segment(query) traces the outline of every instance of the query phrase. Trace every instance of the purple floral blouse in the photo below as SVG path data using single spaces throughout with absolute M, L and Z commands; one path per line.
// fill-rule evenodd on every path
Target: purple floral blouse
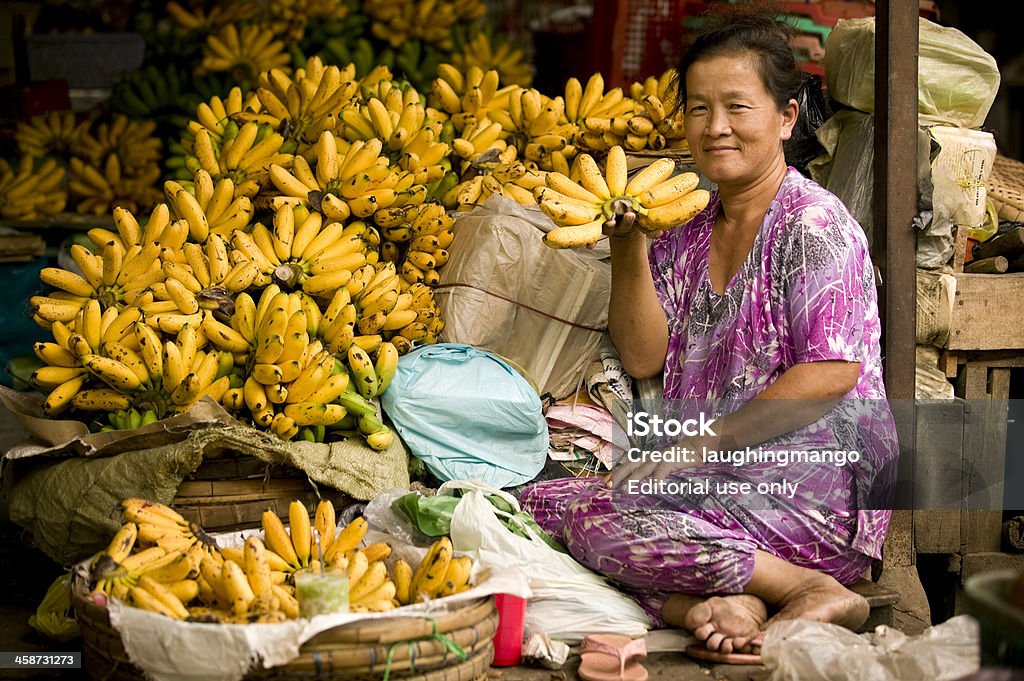
M 842 402 L 815 423 L 762 445 L 858 450 L 863 458 L 849 465 L 848 485 L 835 485 L 835 476 L 822 476 L 821 488 L 809 492 L 828 499 L 831 506 L 857 515 L 853 549 L 878 559 L 889 522 L 898 446 L 894 421 L 885 398 L 880 350 L 880 327 L 873 269 L 864 232 L 837 197 L 790 168 L 768 211 L 748 257 L 721 295 L 713 291 L 708 274 L 708 257 L 712 227 L 721 205 L 716 191 L 705 210 L 685 226 L 667 232 L 651 243 L 650 258 L 657 293 L 669 319 L 669 339 L 664 374 L 664 401 L 695 400 L 711 405 L 719 414 L 728 413 L 754 397 L 795 364 L 829 359 L 861 363 L 858 383 Z

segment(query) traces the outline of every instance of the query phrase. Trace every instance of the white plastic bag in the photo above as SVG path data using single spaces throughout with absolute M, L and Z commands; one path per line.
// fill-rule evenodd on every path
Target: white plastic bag
M 521 526 L 531 539 L 514 534 L 505 527 L 498 516 L 507 517 L 486 499 L 486 495 L 497 494 L 519 512 L 518 500 L 509 494 L 474 481 L 453 481 L 441 485 L 438 494 L 452 494 L 459 489 L 467 491 L 452 515 L 451 537 L 455 551 L 467 554 L 494 568 L 518 568 L 528 575 L 533 593 L 527 605 L 525 630 L 543 632 L 553 639 L 574 643 L 593 633 L 617 633 L 634 637 L 644 635 L 651 626 L 649 618 L 636 602 L 610 585 L 604 578 L 579 563 L 569 555 L 552 549 L 526 525 Z

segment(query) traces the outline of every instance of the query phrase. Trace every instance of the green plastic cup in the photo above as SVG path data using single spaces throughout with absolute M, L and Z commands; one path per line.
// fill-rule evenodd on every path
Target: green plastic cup
M 348 579 L 345 573 L 331 571 L 322 573 L 303 570 L 295 573 L 296 596 L 299 604 L 300 615 L 305 618 L 311 618 L 317 615 L 348 612 L 349 606 Z

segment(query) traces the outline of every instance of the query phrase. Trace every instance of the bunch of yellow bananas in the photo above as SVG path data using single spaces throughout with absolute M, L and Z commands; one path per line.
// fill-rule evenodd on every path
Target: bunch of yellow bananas
M 125 170 L 131 172 L 142 171 L 160 161 L 162 142 L 154 133 L 156 129 L 156 121 L 130 121 L 126 116 L 118 115 L 110 122 L 101 122 L 93 129 L 83 131 L 71 144 L 71 153 L 98 167 L 110 155 L 116 156 Z
M 31 379 L 36 386 L 50 391 L 44 403 L 44 412 L 51 415 L 59 413 L 71 406 L 84 411 L 109 411 L 129 409 L 133 404 L 151 411 L 160 418 L 187 410 L 205 395 L 219 401 L 231 386 L 234 357 L 228 352 L 209 352 L 199 349 L 205 340 L 197 331 L 198 325 L 183 324 L 174 341 L 162 342 L 160 334 L 151 327 L 162 315 L 154 315 L 143 321 L 128 322 L 139 317 L 131 311 L 119 314 L 112 308 L 101 315 L 98 300 L 89 300 L 75 324 L 81 331 L 72 332 L 59 321 L 53 327 L 56 342 L 52 344 L 40 343 L 36 345 L 36 355 L 54 363 L 35 370 Z M 111 318 L 104 328 L 103 316 Z
M 262 513 L 263 538 L 251 534 L 240 547 L 221 547 L 197 525 L 189 522 L 167 505 L 131 497 L 122 503 L 125 522 L 104 550 L 94 557 L 89 568 L 93 597 L 104 596 L 175 619 L 199 622 L 244 623 L 279 622 L 300 617 L 293 575 L 299 570 L 342 572 L 348 577 L 350 612 L 381 612 L 405 605 L 455 594 L 469 589 L 473 562 L 468 556 L 455 556 L 448 536 L 435 541 L 415 568 L 403 559 L 386 565 L 393 548 L 385 541 L 362 546 L 368 527 L 366 519 L 358 516 L 342 528 L 337 527 L 335 510 L 329 499 L 318 502 L 312 521 L 306 506 L 296 499 L 288 505 L 288 528 L 271 509 Z
M 197 130 L 194 142 L 194 151 L 200 168 L 206 170 L 215 181 L 226 177 L 234 182 L 236 196 L 254 197 L 266 179 L 268 167 L 272 164 L 287 163 L 292 155 L 279 152 L 285 140 L 270 124 L 249 122 L 242 125 L 235 136 L 229 138 L 225 136 L 219 149 L 214 146 L 211 136 L 205 127 Z
M 447 263 L 449 256 L 447 249 L 454 237 L 452 230 L 454 219 L 448 215 L 440 204 L 423 204 L 409 219 L 408 226 L 386 230 L 389 240 L 407 243 L 399 268 L 402 277 L 409 285 L 422 282 L 429 286 L 435 286 L 439 281 L 438 269 Z
M 325 130 L 337 131 L 340 111 L 357 94 L 358 84 L 355 79 L 355 69 L 351 64 L 343 68 L 334 65 L 326 66 L 315 56 L 307 60 L 305 67 L 299 69 L 291 76 L 277 68 L 260 74 L 257 84 L 258 108 L 255 112 L 242 112 L 234 116 L 236 120 L 244 122 L 252 121 L 269 123 L 275 130 L 282 131 L 286 140 L 295 143 L 296 153 L 306 154 L 317 141 Z
M 584 150 L 602 153 L 608 151 L 611 147 L 623 145 L 629 132 L 626 123 L 637 112 L 638 104 L 631 98 L 625 97 L 621 88 L 615 88 L 605 93 L 603 75 L 596 73 L 589 78 L 585 88 L 576 77 L 568 79 L 565 90 L 565 111 L 567 119 L 579 126 L 575 141 L 577 146 Z
M 10 220 L 33 220 L 45 215 L 53 215 L 63 210 L 67 196 L 62 185 L 65 172 L 55 159 L 50 158 L 37 165 L 31 156 L 22 156 L 17 172 L 5 161 L 0 158 L 0 217 Z
M 298 41 L 304 37 L 306 28 L 310 21 L 319 22 L 336 22 L 345 18 L 349 12 L 348 4 L 339 0 L 279 0 L 269 4 L 268 9 L 269 14 L 263 23 L 276 34 Z
M 168 13 L 178 26 L 184 30 L 202 33 L 212 33 L 231 23 L 239 23 L 252 19 L 260 13 L 260 3 L 249 0 L 234 0 L 233 2 L 215 4 L 207 9 L 202 7 L 195 7 L 190 10 L 186 9 L 176 2 L 168 2 L 165 7 Z
M 659 78 L 649 77 L 642 83 L 631 84 L 631 97 L 643 105 L 644 109 L 641 116 L 629 122 L 630 131 L 638 135 L 648 134 L 648 148 L 658 150 L 665 147 L 672 148 L 689 148 L 685 136 L 685 127 L 682 110 L 676 109 L 676 99 L 677 77 L 675 69 L 668 69 Z M 644 118 L 649 119 L 650 126 L 643 122 Z M 648 133 L 642 132 L 649 129 Z
M 37 323 L 46 328 L 54 322 L 72 323 L 89 300 L 101 302 L 103 312 L 111 308 L 115 313 L 126 305 L 140 307 L 154 300 L 151 287 L 165 279 L 159 258 L 161 250 L 171 242 L 181 248 L 187 228 L 184 222 L 166 223 L 160 230 L 159 215 L 167 212 L 155 210 L 146 231 L 151 236 L 149 226 L 155 227 L 152 232 L 159 236 L 144 247 L 136 242 L 126 248 L 125 243 L 129 239 L 99 228 L 90 231 L 90 238 L 99 239 L 105 237 L 100 253 L 96 254 L 79 244 L 72 245 L 68 251 L 83 275 L 58 268 L 44 268 L 39 275 L 42 281 L 59 290 L 44 296 L 33 296 L 29 301 L 31 311 Z M 119 225 L 136 224 L 133 220 L 120 220 Z
M 40 158 L 50 155 L 65 157 L 69 156 L 74 145 L 88 127 L 88 121 L 77 122 L 74 112 L 68 111 L 62 112 L 52 111 L 48 113 L 35 116 L 26 121 L 19 122 L 15 131 L 15 139 L 19 154 Z
M 380 241 L 375 231 L 364 222 L 352 222 L 346 226 L 340 222 L 326 222 L 320 213 L 310 211 L 303 205 L 292 206 L 285 204 L 276 209 L 271 230 L 260 223 L 255 224 L 249 234 L 237 229 L 232 238 L 236 251 L 242 253 L 255 264 L 265 283 L 272 281 L 288 290 L 301 290 L 317 298 L 330 299 L 338 289 L 347 285 L 356 271 L 376 256 L 375 246 Z
M 239 128 L 238 122 L 246 115 L 258 113 L 260 109 L 260 101 L 255 91 L 244 96 L 240 87 L 234 86 L 224 98 L 214 95 L 209 102 L 201 102 L 196 109 L 196 120 L 191 120 L 186 126 L 185 133 L 181 141 L 182 147 L 191 155 L 187 157 L 193 173 L 200 168 L 195 156 L 195 137 L 201 129 L 205 129 L 210 138 L 211 145 L 218 148 L 238 134 Z
M 289 507 L 289 529 L 285 528 L 280 519 L 271 511 L 264 512 L 262 519 L 267 555 L 278 557 L 286 564 L 286 575 L 303 568 L 346 572 L 349 582 L 349 599 L 352 612 L 380 611 L 394 608 L 395 586 L 389 577 L 385 559 L 390 555 L 391 547 L 385 543 L 372 544 L 362 549 L 358 548 L 369 526 L 364 518 L 358 517 L 341 530 L 337 530 L 333 505 L 328 501 L 322 501 L 318 504 L 312 525 L 304 504 L 293 500 Z M 319 552 L 323 558 L 323 566 L 317 557 L 318 551 L 313 538 L 314 528 L 318 534 L 320 542 Z
M 507 121 L 502 124 L 512 124 L 514 139 L 530 169 L 565 171 L 576 154 L 576 147 L 571 143 L 577 131 L 576 124 L 568 122 L 563 97 L 546 98 L 534 89 L 520 91 L 519 98 L 513 95 Z
M 579 183 L 560 173 L 548 173 L 545 185 L 534 190 L 541 208 L 559 227 L 545 234 L 544 243 L 555 248 L 575 247 L 597 242 L 602 236 L 602 225 L 607 220 L 628 211 L 637 213 L 637 226 L 652 236 L 687 222 L 707 206 L 710 196 L 709 191 L 696 189 L 698 178 L 695 173 L 685 173 L 674 177 L 675 163 L 670 159 L 658 159 L 627 182 L 626 156 L 622 148 L 616 145 L 609 152 L 604 174 L 589 153 L 578 156 Z
M 110 153 L 101 163 L 94 165 L 77 157 L 70 158 L 71 178 L 68 183 L 69 194 L 75 202 L 75 211 L 100 216 L 116 206 L 121 206 L 133 211 L 151 204 L 159 199 L 159 191 L 155 186 L 160 174 L 160 167 L 155 163 L 131 170 L 123 167 L 120 157 L 115 153 Z
M 508 136 L 499 122 L 492 122 L 489 118 L 482 118 L 464 127 L 459 137 L 453 140 L 452 146 L 454 153 L 463 159 L 462 168 L 463 175 L 468 169 L 471 163 L 481 155 L 493 150 L 499 153 L 504 152 L 509 146 L 506 140 Z M 490 113 L 497 114 L 497 110 Z
M 338 147 L 338 141 L 331 131 L 325 131 L 316 145 L 316 165 L 315 172 L 301 155 L 294 157 L 291 171 L 277 164 L 271 164 L 269 171 L 270 180 L 282 194 L 272 199 L 272 205 L 299 205 L 321 213 L 331 221 L 343 222 L 351 217 L 366 218 L 383 209 L 422 203 L 426 194 L 424 186 L 415 184 L 416 173 L 392 169 L 389 158 L 383 153 L 383 142 L 378 138 L 346 144 L 347 148 L 343 153 Z
M 234 23 L 229 23 L 209 35 L 204 46 L 204 54 L 201 64 L 202 69 L 209 72 L 230 71 L 240 80 L 254 81 L 260 73 L 275 68 L 290 70 L 290 57 L 282 40 L 277 39 L 273 32 L 254 24 L 239 26 Z
M 446 51 L 452 51 L 454 44 L 451 27 L 458 22 L 480 17 L 486 13 L 486 5 L 480 0 L 363 0 L 363 12 L 371 18 L 371 31 L 374 37 L 387 42 L 393 48 L 400 47 L 405 41 L 420 39 Z
M 514 48 L 506 40 L 498 40 L 495 47 L 493 38 L 483 31 L 479 31 L 460 48 L 452 57 L 453 65 L 465 72 L 472 66 L 487 70 L 496 70 L 500 77 L 500 82 L 506 85 L 513 84 L 529 88 L 533 78 L 533 67 L 524 57 L 523 50 Z
M 424 185 L 441 180 L 448 168 L 443 162 L 449 154 L 449 145 L 441 141 L 444 125 L 441 121 L 428 119 L 426 108 L 420 102 L 419 92 L 411 88 L 403 92 L 390 81 L 381 81 L 376 89 L 380 96 L 367 97 L 362 104 L 351 103 L 341 111 L 343 136 L 349 141 L 368 141 L 375 138 L 384 141 L 383 152 L 401 169 L 413 173 L 414 185 Z
M 451 540 L 447 537 L 441 537 L 432 544 L 406 583 L 405 576 L 407 569 L 396 566 L 396 575 L 401 571 L 402 579 L 397 581 L 398 589 L 397 598 L 401 604 L 414 603 L 455 594 L 467 590 L 471 587 L 469 583 L 473 565 L 472 559 L 465 556 L 454 556 Z
M 210 234 L 204 245 L 188 242 L 174 255 L 163 260 L 162 266 L 166 279 L 151 286 L 155 301 L 141 307 L 148 316 L 165 313 L 195 316 L 202 310 L 227 314 L 233 309 L 233 297 L 255 285 L 265 285 L 270 279 L 262 275 L 256 262 L 245 257 L 237 250 L 228 251 L 226 239 L 217 234 Z M 179 253 L 183 262 L 176 260 Z
M 106 550 L 94 557 L 91 568 L 93 594 L 103 594 L 123 600 L 132 605 L 176 619 L 185 619 L 190 615 L 184 605 L 199 596 L 198 576 L 201 560 L 219 558 L 216 544 L 197 525 L 188 522 L 168 506 L 135 498 L 123 501 L 125 523 L 115 535 Z
M 511 84 L 500 87 L 500 77 L 497 71 L 492 69 L 486 71 L 479 67 L 471 65 L 464 72 L 451 64 L 444 63 L 437 66 L 438 77 L 434 79 L 431 90 L 427 97 L 428 104 L 436 109 L 449 115 L 456 131 L 462 133 L 465 127 L 489 117 L 491 110 L 509 110 L 512 95 L 522 88 L 517 85 Z
M 517 147 L 508 146 L 499 153 L 494 148 L 476 156 L 468 164 L 477 173 L 453 187 L 442 198 L 442 202 L 446 207 L 466 210 L 485 201 L 491 194 L 500 194 L 525 206 L 536 206 L 537 202 L 533 195 L 533 188 L 544 185 L 545 171 L 531 169 L 517 159 Z
M 193 182 L 182 184 L 169 180 L 164 182 L 164 194 L 175 218 L 186 220 L 188 224 L 190 238 L 197 243 L 204 243 L 210 234 L 216 234 L 228 239 L 234 230 L 246 230 L 253 216 L 252 200 L 246 195 L 235 196 L 235 186 L 230 177 L 223 177 L 215 182 L 208 171 L 201 168 L 195 173 Z

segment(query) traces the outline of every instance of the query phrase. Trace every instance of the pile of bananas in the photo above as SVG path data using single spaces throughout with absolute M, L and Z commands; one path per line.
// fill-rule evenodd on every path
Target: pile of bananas
M 627 182 L 626 155 L 620 146 L 610 149 L 604 174 L 590 155 L 582 154 L 578 156 L 579 183 L 561 173 L 551 172 L 546 175 L 546 186 L 536 188 L 535 193 L 541 208 L 559 227 L 545 234 L 544 243 L 555 248 L 570 248 L 594 243 L 602 237 L 602 226 L 605 221 L 628 211 L 637 213 L 637 226 L 652 236 L 687 222 L 705 208 L 710 198 L 709 191 L 696 189 L 699 179 L 695 173 L 685 173 L 674 176 L 675 164 L 670 158 L 658 159 Z
M 381 422 L 374 399 L 388 387 L 399 357 L 417 342 L 435 342 L 442 325 L 430 287 L 400 277 L 394 262 L 378 262 L 376 231 L 363 222 L 325 224 L 319 214 L 286 205 L 277 211 L 273 232 L 259 225 L 215 232 L 222 224 L 210 207 L 214 204 L 248 210 L 246 197 L 232 199 L 231 181 L 198 173 L 189 190 L 169 180 L 165 187 L 170 202 L 157 205 L 142 229 L 130 210 L 114 210 L 116 232 L 96 227 L 87 234 L 97 248 L 96 254 L 76 243 L 69 252 L 82 274 L 44 267 L 40 278 L 56 290 L 29 300 L 35 320 L 52 331 L 54 341 L 35 344 L 35 353 L 46 364 L 32 375 L 34 384 L 47 393 L 43 412 L 54 417 L 71 408 L 86 412 L 106 411 L 112 429 L 135 427 L 134 413 L 150 419 L 183 412 L 206 396 L 284 439 L 324 440 L 328 429 L 364 437 L 371 447 L 384 450 L 393 442 L 394 433 Z M 434 204 L 441 214 L 421 223 L 424 230 L 451 226 L 450 219 Z M 258 304 L 246 291 L 262 288 Z
M 20 155 L 41 158 L 52 155 L 62 158 L 66 158 L 71 155 L 73 146 L 88 127 L 88 121 L 77 122 L 74 112 L 67 111 L 63 112 L 52 111 L 46 114 L 35 116 L 27 121 L 18 122 L 15 132 L 15 140 Z
M 9 220 L 32 220 L 47 215 L 57 214 L 64 209 L 67 197 L 62 185 L 65 173 L 64 169 L 52 157 L 37 165 L 32 156 L 23 156 L 16 171 L 5 161 L 0 158 L 0 217 Z
M 472 66 L 485 70 L 497 70 L 502 83 L 529 87 L 533 79 L 533 68 L 524 58 L 523 50 L 512 47 L 506 40 L 498 40 L 488 32 L 478 31 L 468 39 L 459 42 L 458 49 L 452 56 L 452 64 L 464 72 Z
M 291 57 L 285 49 L 285 44 L 272 31 L 255 24 L 240 25 L 228 22 L 215 32 L 208 35 L 205 43 L 201 69 L 206 72 L 229 71 L 234 82 L 253 83 L 260 73 L 275 68 L 290 71 Z
M 364 0 L 363 10 L 371 19 L 371 32 L 374 37 L 386 42 L 394 49 L 406 41 L 419 39 L 450 52 L 454 46 L 452 27 L 460 22 L 471 22 L 483 17 L 487 10 L 486 4 L 480 0 Z
M 648 134 L 648 148 L 659 150 L 664 147 L 676 149 L 688 149 L 688 144 L 685 137 L 685 126 L 682 110 L 676 108 L 677 75 L 675 69 L 668 69 L 659 78 L 649 77 L 642 83 L 633 83 L 630 88 L 631 97 L 642 104 L 651 124 L 651 130 Z M 630 132 L 636 132 L 644 130 L 648 127 L 639 121 L 642 116 L 631 120 Z
M 98 121 L 91 127 L 87 120 L 79 123 L 72 112 L 51 112 L 18 124 L 14 137 L 22 157 L 19 173 L 9 178 L 10 169 L 6 163 L 1 168 L 0 192 L 13 192 L 13 198 L 7 201 L 8 218 L 29 219 L 61 213 L 68 204 L 78 213 L 101 215 L 110 211 L 113 206 L 122 205 L 133 209 L 151 204 L 158 196 L 156 186 L 160 173 L 161 140 L 154 135 L 155 124 L 129 121 L 125 116 L 115 116 L 109 121 Z M 66 178 L 64 167 L 70 167 Z
M 178 3 L 173 1 L 166 4 L 165 9 L 177 26 L 186 31 L 195 32 L 205 34 L 214 33 L 228 24 L 244 22 L 254 18 L 260 13 L 260 3 L 249 0 L 236 0 L 226 3 L 212 3 L 209 8 L 193 7 L 189 10 Z
M 434 598 L 438 598 L 468 590 L 473 563 L 468 557 L 453 555 L 451 542 L 446 536 L 436 541 L 416 568 L 401 559 L 388 566 L 391 546 L 384 541 L 361 547 L 369 525 L 361 516 L 339 530 L 331 501 L 320 501 L 311 520 L 304 504 L 296 500 L 289 504 L 289 528 L 269 509 L 262 516 L 263 538 L 251 534 L 241 547 L 221 547 L 199 527 L 166 505 L 135 498 L 122 502 L 124 522 L 105 551 L 96 555 L 91 564 L 91 586 L 93 599 L 117 598 L 133 606 L 179 620 L 214 623 L 256 623 L 281 622 L 301 616 L 293 578 L 298 570 L 343 572 L 348 576 L 350 612 L 379 612 Z

